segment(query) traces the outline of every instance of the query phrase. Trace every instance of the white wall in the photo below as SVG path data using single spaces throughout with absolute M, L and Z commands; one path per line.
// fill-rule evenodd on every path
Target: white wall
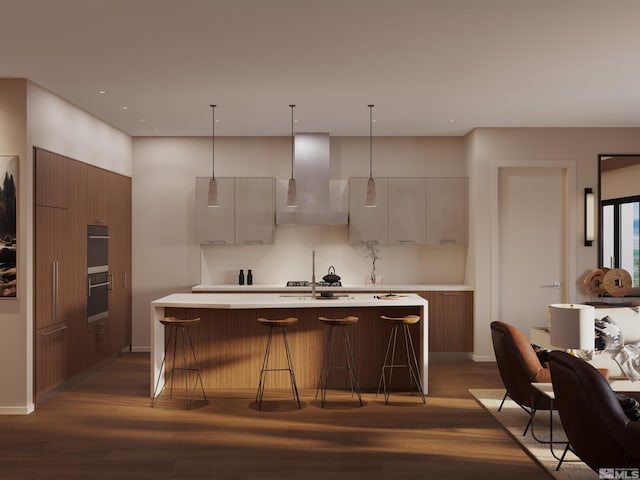
M 208 246 L 201 249 L 195 238 L 195 176 L 211 176 L 211 139 L 202 137 L 158 138 L 134 138 L 133 190 L 134 312 L 133 344 L 141 350 L 149 346 L 149 301 L 173 292 L 189 291 L 192 286 L 202 282 L 236 284 L 239 268 L 253 268 L 256 284 L 281 284 L 290 279 L 310 279 L 311 250 L 316 248 L 318 274 L 333 264 L 346 283 L 363 284 L 368 267 L 361 248 L 348 246 L 348 226 L 276 226 L 274 245 L 261 246 Z M 386 137 L 374 139 L 373 171 L 375 176 L 465 176 L 463 140 L 459 137 Z M 383 247 L 380 268 L 385 283 L 464 283 L 465 247 L 439 246 L 427 247 Z M 285 180 L 290 174 L 290 137 L 216 137 L 216 176 L 268 176 Z M 369 137 L 332 137 L 330 177 L 335 179 L 369 175 Z
M 575 198 L 568 200 L 577 206 L 572 227 L 576 234 L 573 241 L 567 246 L 569 259 L 575 265 L 576 277 L 569 291 L 575 292 L 566 301 L 581 302 L 590 300 L 582 288 L 583 276 L 597 266 L 598 252 L 598 238 L 592 247 L 585 247 L 583 243 L 584 215 L 582 197 L 585 187 L 590 187 L 597 191 L 598 153 L 640 153 L 640 129 L 630 128 L 611 129 L 601 128 L 523 129 L 477 129 L 466 137 L 466 161 L 469 173 L 470 195 L 470 243 L 466 270 L 468 283 L 474 285 L 475 295 L 474 341 L 474 359 L 485 360 L 493 358 L 489 324 L 497 317 L 496 292 L 491 289 L 491 279 L 497 275 L 497 262 L 491 255 L 496 229 L 497 217 L 491 212 L 497 212 L 497 165 L 510 165 L 515 166 L 540 162 L 559 161 L 575 165 Z M 545 323 L 544 312 L 540 312 L 541 324 Z
M 0 376 L 2 383 L 0 390 L 0 414 L 12 414 L 27 413 L 33 410 L 32 393 L 32 295 L 31 281 L 33 268 L 32 258 L 31 227 L 33 205 L 32 200 L 32 168 L 28 161 L 26 130 L 27 114 L 26 103 L 27 81 L 22 79 L 0 79 L 0 155 L 18 155 L 18 196 L 17 200 L 18 230 L 18 251 L 17 264 L 18 272 L 17 299 L 0 299 L 0 320 L 2 324 L 2 333 L 0 337 Z
M 86 163 L 130 177 L 132 170 L 132 142 L 131 137 L 32 82 L 28 82 L 28 125 L 29 145 L 50 151 Z
M 33 274 L 33 212 L 34 190 L 33 147 L 37 146 L 82 161 L 126 175 L 131 175 L 131 138 L 121 132 L 25 79 L 0 79 L 0 155 L 18 155 L 18 298 L 0 300 L 0 316 L 3 328 L 0 337 L 0 377 L 2 381 L 0 392 L 0 414 L 30 413 L 33 409 L 33 299 L 34 295 Z

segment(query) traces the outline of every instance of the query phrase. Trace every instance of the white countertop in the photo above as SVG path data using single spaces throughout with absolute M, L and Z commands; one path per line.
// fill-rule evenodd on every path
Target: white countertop
M 346 284 L 340 287 L 317 287 L 316 291 L 331 291 L 338 292 L 341 290 L 352 292 L 372 291 L 384 293 L 391 292 L 411 292 L 434 291 L 473 291 L 472 287 L 468 285 L 458 284 L 420 284 L 366 285 L 350 285 Z M 288 287 L 282 284 L 242 285 L 214 285 L 200 284 L 192 287 L 192 292 L 196 293 L 203 292 L 238 292 L 236 291 L 277 292 L 287 291 L 294 292 L 311 292 L 311 286 L 299 287 Z
M 404 306 L 423 306 L 427 308 L 428 302 L 417 294 L 405 294 L 390 298 L 377 298 L 372 294 L 356 293 L 343 297 L 337 297 L 329 299 L 315 298 L 298 294 L 248 293 L 175 293 L 151 302 L 152 307 L 171 307 L 233 309 L 275 308 L 361 307 Z

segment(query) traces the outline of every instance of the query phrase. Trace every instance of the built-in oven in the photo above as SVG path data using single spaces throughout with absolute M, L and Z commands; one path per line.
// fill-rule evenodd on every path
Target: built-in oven
M 112 277 L 109 273 L 108 258 L 108 245 L 109 237 L 108 226 L 102 225 L 88 225 L 87 230 L 87 316 L 88 322 L 93 322 L 108 317 L 108 300 Z
M 109 233 L 108 226 L 104 225 L 88 225 L 87 230 L 87 260 L 88 274 L 104 271 L 104 267 L 108 267 L 108 247 Z

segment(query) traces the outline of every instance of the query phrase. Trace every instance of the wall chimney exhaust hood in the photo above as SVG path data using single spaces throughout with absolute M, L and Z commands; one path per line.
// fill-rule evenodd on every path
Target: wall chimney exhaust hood
M 294 175 L 297 186 L 297 207 L 286 207 L 288 180 L 278 180 L 276 187 L 276 225 L 348 225 L 348 180 L 330 180 L 330 139 L 328 133 L 295 133 Z

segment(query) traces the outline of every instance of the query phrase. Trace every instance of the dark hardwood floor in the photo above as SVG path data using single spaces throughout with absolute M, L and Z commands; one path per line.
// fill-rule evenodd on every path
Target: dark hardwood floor
M 209 402 L 196 402 L 192 410 L 183 410 L 183 398 L 161 399 L 157 407 L 150 407 L 149 388 L 149 355 L 136 353 L 109 360 L 87 374 L 75 379 L 56 392 L 30 416 L 0 416 L 0 478 L 5 479 L 257 479 L 453 479 L 532 479 L 549 478 L 547 473 L 531 459 L 488 413 L 483 410 L 467 392 L 467 388 L 500 388 L 501 384 L 495 364 L 458 360 L 432 359 L 430 366 L 430 391 L 424 406 L 417 397 L 398 392 L 392 395 L 392 405 L 385 406 L 381 397 L 369 392 L 362 395 L 366 405 L 360 409 L 346 392 L 329 391 L 327 408 L 320 408 L 312 390 L 301 391 L 302 409 L 296 409 L 289 390 L 266 391 L 264 411 L 258 411 L 254 403 L 255 391 L 208 391 Z

